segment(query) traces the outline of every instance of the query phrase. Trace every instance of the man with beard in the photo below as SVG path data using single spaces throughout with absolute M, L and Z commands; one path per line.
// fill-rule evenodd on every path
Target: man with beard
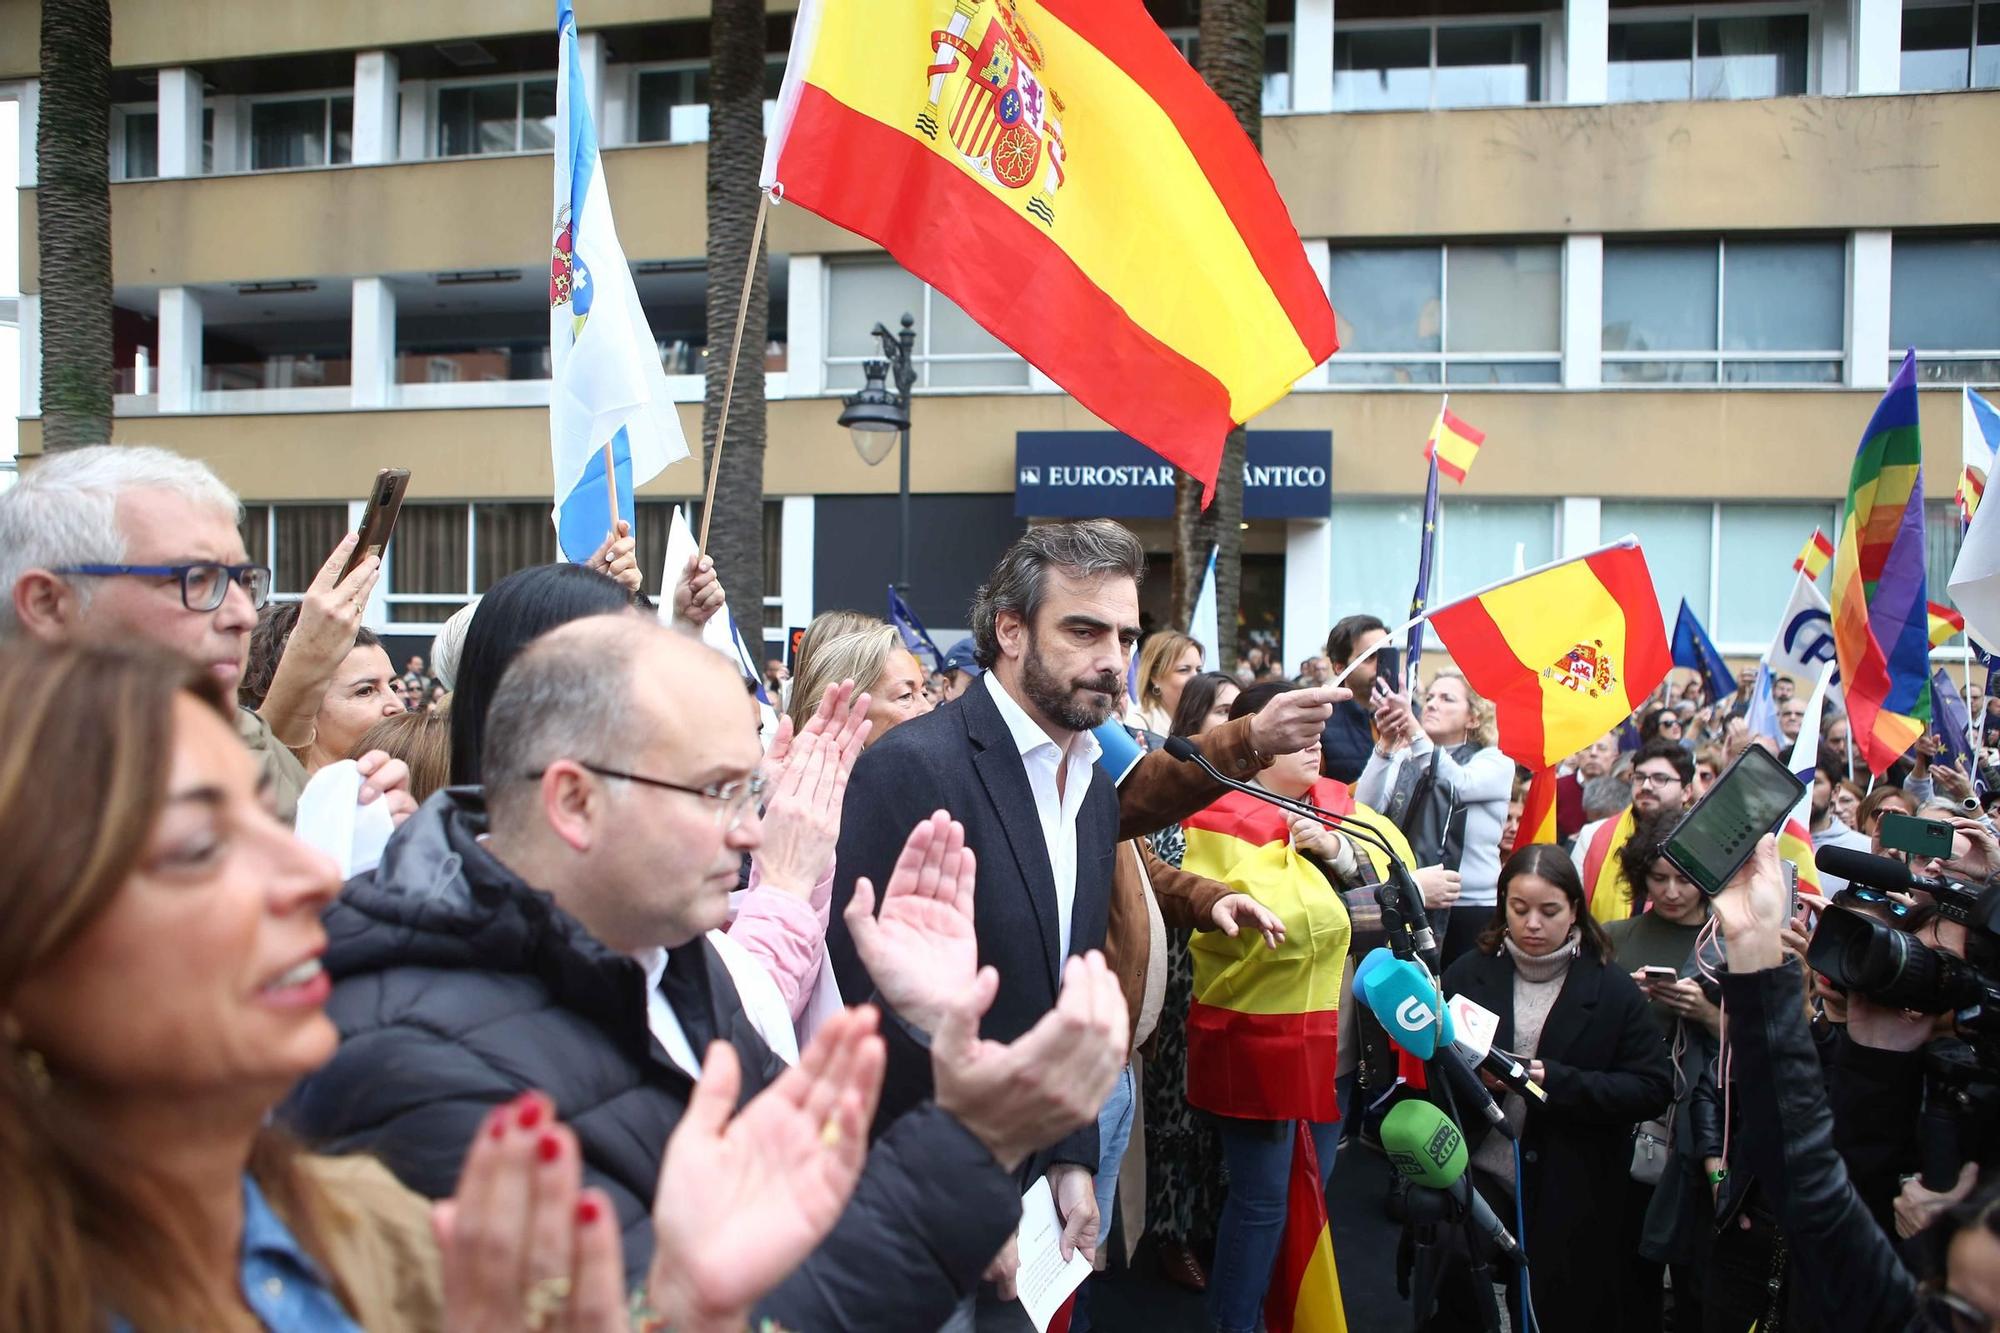
M 973 604 L 974 655 L 983 673 L 952 706 L 902 724 L 863 753 L 850 779 L 837 855 L 828 951 L 843 997 L 858 1003 L 876 991 L 842 917 L 860 879 L 885 884 L 911 828 L 941 808 L 964 826 L 966 852 L 978 858 L 973 922 L 978 961 L 998 968 L 1001 987 L 980 1031 L 992 1041 L 1011 1042 L 1055 1005 L 1064 960 L 1105 944 L 1119 829 L 1118 797 L 1112 779 L 1094 764 L 1100 747 L 1090 732 L 1110 716 L 1124 687 L 1124 664 L 1140 633 L 1137 589 L 1144 567 L 1141 544 L 1115 521 L 1094 520 L 1032 527 L 1005 552 Z M 1064 1246 L 1094 1249 L 1100 1231 L 1092 1179 L 1101 1155 L 1095 1123 L 1026 1160 L 1017 1180 L 1023 1190 L 1046 1174 L 1064 1222 Z M 911 1005 L 906 992 L 903 1005 L 883 1018 L 893 1057 L 883 1105 L 890 1113 L 929 1090 L 898 1081 L 899 1067 L 921 1080 L 924 1062 L 894 1058 L 899 1039 L 921 1045 L 940 1017 L 934 1004 Z M 1026 1312 L 1011 1299 L 1012 1255 L 1002 1254 L 988 1275 L 1003 1285 L 983 1287 L 977 1310 L 963 1309 L 951 1328 L 1026 1328 Z

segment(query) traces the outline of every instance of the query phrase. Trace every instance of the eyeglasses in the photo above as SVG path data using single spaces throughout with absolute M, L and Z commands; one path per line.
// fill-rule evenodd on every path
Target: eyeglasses
M 177 565 L 87 564 L 57 568 L 51 572 L 68 576 L 178 578 L 183 606 L 191 612 L 204 613 L 215 611 L 222 605 L 232 583 L 241 586 L 250 598 L 254 609 L 261 609 L 269 598 L 272 582 L 272 569 L 259 563 L 234 565 L 211 562 L 197 562 Z
M 1631 785 L 1637 788 L 1659 787 L 1664 788 L 1670 785 L 1679 785 L 1682 781 L 1678 774 L 1634 771 L 1630 776 Z
M 1677 716 L 1661 716 L 1656 725 L 1658 729 L 1671 728 L 1679 730 L 1683 724 Z
M 701 787 L 689 786 L 584 761 L 576 761 L 585 769 L 600 776 L 638 783 L 646 786 L 693 795 L 715 803 L 717 826 L 726 833 L 740 827 L 748 809 L 766 791 L 767 779 L 760 771 L 745 778 Z M 528 780 L 539 780 L 547 770 L 528 775 Z

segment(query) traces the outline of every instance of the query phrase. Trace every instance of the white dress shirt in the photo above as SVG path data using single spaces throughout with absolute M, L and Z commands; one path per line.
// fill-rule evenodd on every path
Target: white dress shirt
M 1018 748 L 1033 796 L 1048 852 L 1056 892 L 1059 929 L 1059 958 L 1069 955 L 1078 861 L 1076 825 L 1080 808 L 1092 780 L 1094 764 L 1101 747 L 1090 732 L 1076 733 L 1066 757 L 1062 749 L 1009 693 L 993 671 L 984 672 L 984 680 Z M 1059 793 L 1057 775 L 1060 768 L 1066 773 Z
M 670 1060 L 692 1078 L 699 1079 L 702 1069 L 697 1054 L 661 988 L 668 961 L 668 952 L 663 949 L 651 949 L 631 955 L 646 969 L 648 1024 L 653 1036 L 660 1042 Z

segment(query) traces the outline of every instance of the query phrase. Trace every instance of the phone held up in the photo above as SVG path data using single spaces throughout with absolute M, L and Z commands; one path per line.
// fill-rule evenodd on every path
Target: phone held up
M 1679 823 L 1663 848 L 1664 855 L 1709 897 L 1719 893 L 1752 854 L 1760 838 L 1776 829 L 1807 792 L 1807 786 L 1766 749 L 1751 745 L 1734 761 Z
M 393 533 L 410 481 L 408 469 L 385 468 L 378 471 L 358 530 L 359 539 L 340 572 L 339 581 L 343 581 L 371 554 L 379 557 L 386 548 Z
M 1878 831 L 1882 848 L 1902 851 L 1920 859 L 1949 859 L 1953 853 L 1954 826 L 1947 821 L 1923 818 L 1886 811 L 1881 817 Z

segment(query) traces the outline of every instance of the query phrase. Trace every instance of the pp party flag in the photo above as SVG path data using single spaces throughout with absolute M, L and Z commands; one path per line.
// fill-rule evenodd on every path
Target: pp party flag
M 1462 484 L 1485 438 L 1484 433 L 1472 427 L 1443 407 L 1424 448 L 1426 458 L 1432 460 L 1443 474 Z
M 1928 639 L 1929 645 L 1933 648 L 1941 646 L 1965 629 L 1965 617 L 1950 606 L 1930 601 L 1927 605 Z
M 1816 678 L 1821 664 L 1837 660 L 1830 607 L 1824 595 L 1810 577 L 1802 571 L 1795 578 L 1793 590 L 1770 647 L 1763 659 L 1773 673 L 1793 676 L 1802 680 Z M 1840 678 L 1837 669 L 1833 680 L 1837 683 Z
M 767 689 L 759 660 L 752 655 L 738 628 L 726 600 L 699 630 L 703 643 L 733 661 L 744 676 L 759 705 L 760 732 L 767 746 L 774 736 L 777 724 L 776 706 Z M 663 592 L 656 614 L 663 624 L 673 620 L 673 590 L 692 559 L 699 554 L 699 548 L 682 506 L 676 505 L 672 511 L 663 563 L 661 586 Z
M 1333 311 L 1261 156 L 1231 114 L 1148 15 L 1142 0 L 802 0 L 762 176 L 771 194 L 872 240 L 1109 424 L 1213 487 L 1226 433 L 1272 404 L 1337 348 Z
M 944 662 L 944 654 L 934 642 L 926 629 L 892 583 L 888 588 L 887 599 L 889 621 L 898 631 L 905 646 L 912 655 L 921 661 L 921 653 L 929 653 L 931 660 L 931 671 L 942 671 Z
M 555 520 L 562 555 L 573 561 L 587 560 L 612 530 L 612 500 L 606 477 L 606 451 L 610 453 L 620 516 L 633 516 L 633 489 L 689 453 L 649 326 L 616 235 L 590 105 L 577 57 L 576 21 L 570 0 L 558 0 L 559 58 L 550 301 L 551 381 L 550 422 Z
M 1212 547 L 1207 559 L 1191 617 L 1189 635 L 1202 645 L 1204 661 L 1203 670 L 1209 672 L 1220 671 L 1218 611 L 1216 601 L 1215 568 L 1219 547 Z
M 1822 719 L 1829 686 L 1833 675 L 1833 665 L 1828 663 L 1822 666 L 1806 706 L 1788 764 L 1789 770 L 1806 783 L 1808 789 L 1777 831 L 1778 856 L 1795 864 L 1800 888 L 1817 893 L 1820 885 L 1811 836 L 1811 793 L 1821 740 Z
M 1816 529 L 1803 547 L 1792 568 L 1797 572 L 1803 572 L 1808 579 L 1815 579 L 1831 559 L 1834 552 L 1833 544 L 1820 528 Z
M 1931 715 L 1929 648 L 1925 565 L 1926 543 L 1915 355 L 1910 351 L 1870 420 L 1852 466 L 1845 521 L 1838 540 L 1831 593 L 1835 641 L 1854 742 L 1871 772 L 1882 773 L 1928 728 Z
M 1326 1208 L 1325 1187 L 1312 1136 L 1305 1122 L 1295 1122 L 1283 1239 L 1265 1299 L 1265 1327 L 1272 1333 L 1344 1333 L 1347 1328 Z
M 1536 771 L 1525 794 L 1514 843 L 1514 849 L 1535 844 L 1553 844 L 1559 841 L 1557 816 L 1558 770 L 1550 767 Z
M 1976 513 L 1996 454 L 2000 449 L 2000 412 L 1986 398 L 1967 386 L 1962 392 L 1961 436 L 1962 465 L 1957 494 L 1957 499 L 1962 521 L 1969 524 Z
M 1680 605 L 1672 641 L 1672 659 L 1675 666 L 1690 668 L 1701 674 L 1710 700 L 1714 702 L 1735 691 L 1737 686 L 1726 662 L 1715 646 L 1684 598 Z
M 1613 729 L 1637 710 L 1671 669 L 1672 661 L 1653 582 L 1637 539 L 1630 537 L 1584 556 L 1559 561 L 1432 611 L 1429 621 L 1473 689 L 1493 703 L 1497 715 L 1499 748 L 1531 771 L 1551 767 Z

